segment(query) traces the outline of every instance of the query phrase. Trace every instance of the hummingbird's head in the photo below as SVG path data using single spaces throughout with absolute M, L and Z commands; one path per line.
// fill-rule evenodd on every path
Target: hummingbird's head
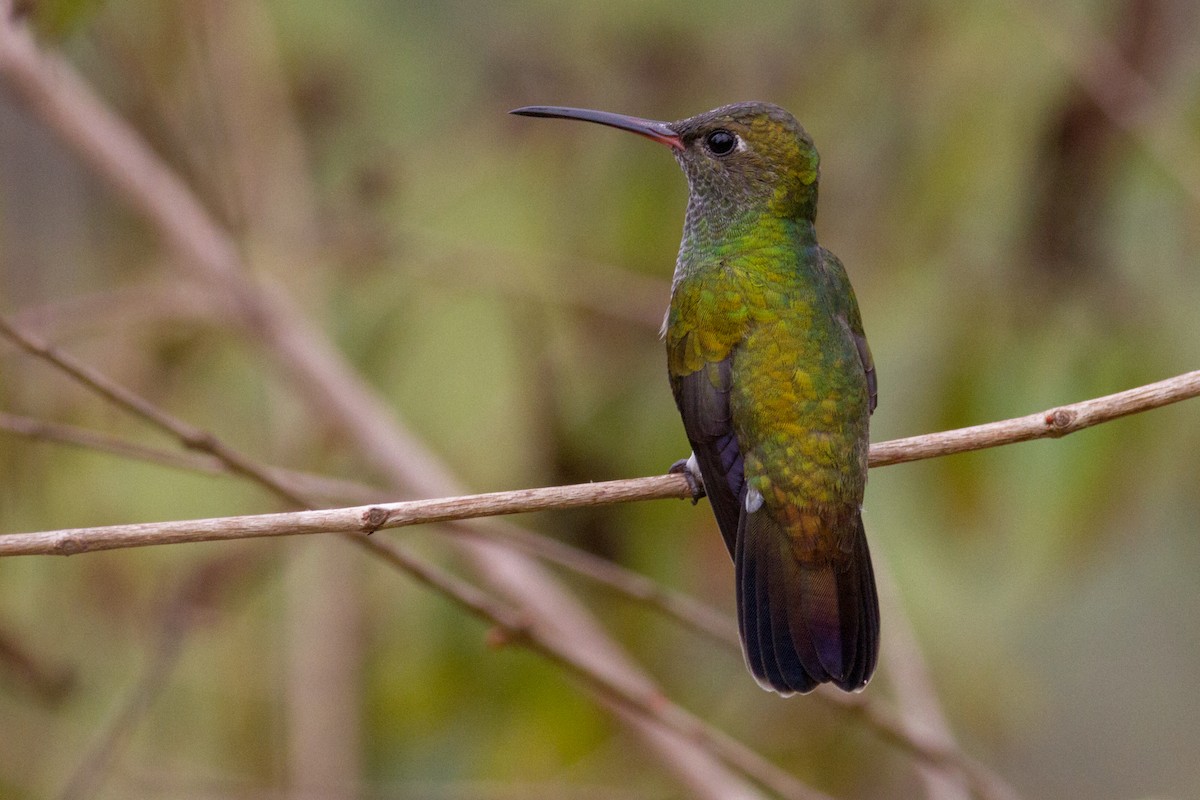
M 757 101 L 725 106 L 672 123 L 585 109 L 537 106 L 519 108 L 510 113 L 530 116 L 568 118 L 594 122 L 634 132 L 670 147 L 688 177 L 690 194 L 689 215 L 702 215 L 720 224 L 748 212 L 760 212 L 783 218 L 812 221 L 815 216 L 819 159 L 811 139 L 790 113 L 775 105 Z
M 819 158 L 811 139 L 791 114 L 778 106 L 758 101 L 726 106 L 669 124 L 681 143 L 674 152 L 688 179 L 693 204 L 699 204 L 705 214 L 722 216 L 750 208 L 765 211 L 777 217 L 812 221 L 815 217 Z

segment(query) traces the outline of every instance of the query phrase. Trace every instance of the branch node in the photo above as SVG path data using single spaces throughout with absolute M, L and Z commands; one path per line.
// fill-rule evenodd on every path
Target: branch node
M 88 551 L 89 547 L 86 538 L 82 538 L 72 534 L 68 534 L 60 537 L 55 540 L 53 547 L 54 554 L 68 556 Z
M 1078 416 L 1076 412 L 1066 408 L 1057 408 L 1046 413 L 1045 418 L 1045 423 L 1050 429 L 1050 436 L 1061 436 L 1071 432 Z
M 388 520 L 390 513 L 387 509 L 377 506 L 373 506 L 362 513 L 360 527 L 363 532 L 369 535 L 380 529 Z

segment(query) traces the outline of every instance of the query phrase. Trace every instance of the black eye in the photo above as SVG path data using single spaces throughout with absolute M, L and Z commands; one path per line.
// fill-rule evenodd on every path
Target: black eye
M 726 130 L 718 129 L 708 134 L 705 139 L 706 146 L 714 155 L 723 156 L 728 154 L 733 151 L 737 144 L 737 139 L 736 135 Z

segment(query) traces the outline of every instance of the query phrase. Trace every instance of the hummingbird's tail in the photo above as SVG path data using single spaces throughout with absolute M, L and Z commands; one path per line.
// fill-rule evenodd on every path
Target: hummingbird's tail
M 747 663 L 760 684 L 783 695 L 808 692 L 822 682 L 831 682 L 848 692 L 864 688 L 876 667 L 880 634 L 878 602 L 865 531 L 857 508 L 839 513 L 800 511 L 790 532 L 763 510 L 742 514 L 735 548 L 739 626 Z

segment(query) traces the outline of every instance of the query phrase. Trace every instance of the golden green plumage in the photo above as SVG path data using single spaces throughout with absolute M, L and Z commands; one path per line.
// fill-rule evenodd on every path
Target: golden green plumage
M 756 226 L 754 237 L 742 237 L 734 248 L 686 253 L 687 264 L 675 285 L 665 333 L 669 375 L 682 378 L 737 353 L 733 368 L 731 403 L 739 442 L 756 463 L 746 470 L 761 493 L 770 485 L 789 493 L 789 501 L 822 504 L 861 502 L 862 489 L 856 475 L 865 471 L 865 450 L 858 445 L 866 440 L 867 386 L 858 353 L 837 312 L 837 282 L 824 274 L 829 257 L 821 248 L 801 243 L 788 224 L 768 218 Z

